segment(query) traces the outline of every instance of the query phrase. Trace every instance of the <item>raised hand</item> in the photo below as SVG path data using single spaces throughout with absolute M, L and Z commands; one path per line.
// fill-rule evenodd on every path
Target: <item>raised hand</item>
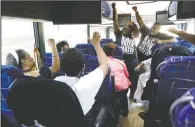
M 93 35 L 91 42 L 94 46 L 98 45 L 99 44 L 100 46 L 100 34 L 98 32 L 94 32 Z
M 47 41 L 49 46 L 52 48 L 55 47 L 55 40 L 53 39 L 48 39 L 48 41 Z

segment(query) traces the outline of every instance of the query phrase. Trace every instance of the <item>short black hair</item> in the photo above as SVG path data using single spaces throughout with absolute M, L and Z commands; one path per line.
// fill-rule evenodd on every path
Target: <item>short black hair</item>
M 56 44 L 57 50 L 59 52 L 61 52 L 61 47 L 64 47 L 62 46 L 67 45 L 69 48 L 69 45 L 67 41 L 63 40 L 64 41 L 61 41 Z
M 113 56 L 113 53 L 116 47 L 116 44 L 112 42 L 108 43 L 103 46 L 103 49 L 106 55 L 109 56 Z
M 84 66 L 85 62 L 85 60 L 81 52 L 80 52 L 73 48 L 70 48 L 68 49 L 64 52 L 60 58 L 60 67 L 61 71 L 67 75 L 68 76 L 75 77 L 79 75 L 79 74 L 82 70 Z
M 9 53 L 8 54 L 6 58 L 6 65 L 9 65 L 21 68 L 22 70 L 22 64 L 21 60 L 24 59 L 25 59 L 26 53 L 26 51 L 22 49 L 19 49 L 15 51 L 18 56 L 19 60 L 19 63 L 17 63 L 17 61 L 15 57 L 14 58 L 13 54 Z

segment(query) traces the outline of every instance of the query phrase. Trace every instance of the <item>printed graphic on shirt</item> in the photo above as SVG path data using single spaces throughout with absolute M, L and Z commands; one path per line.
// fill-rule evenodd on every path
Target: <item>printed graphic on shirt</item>
M 150 56 L 152 52 L 152 47 L 156 44 L 154 43 L 153 43 L 155 39 L 156 38 L 150 37 L 148 34 L 138 48 L 140 52 L 147 56 Z
M 134 54 L 135 49 L 134 48 L 135 44 L 133 40 L 127 37 L 122 36 L 121 43 L 121 47 L 124 53 L 127 54 Z

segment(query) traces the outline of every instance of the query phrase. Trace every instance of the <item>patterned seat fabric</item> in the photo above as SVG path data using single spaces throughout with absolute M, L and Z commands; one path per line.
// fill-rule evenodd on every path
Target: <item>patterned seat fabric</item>
M 9 122 L 15 125 L 17 124 L 14 118 L 12 113 L 8 108 L 7 103 L 6 105 L 6 100 L 8 93 L 8 91 L 11 85 L 14 81 L 15 80 L 20 77 L 25 75 L 23 73 L 23 71 L 15 67 L 11 66 L 3 65 L 1 65 L 1 107 L 2 115 L 7 119 L 8 119 Z
M 189 96 L 193 96 L 193 98 L 194 98 L 192 102 L 190 103 L 177 105 L 177 106 L 174 112 L 173 118 L 174 118 L 172 122 L 178 127 L 194 127 L 195 125 L 195 107 L 194 109 L 191 103 L 194 103 L 195 103 L 195 88 L 193 88 L 191 89 L 182 96 L 183 97 L 187 95 Z
M 2 95 L 5 100 L 6 96 L 7 98 L 8 90 L 13 81 L 19 77 L 24 75 L 22 71 L 23 70 L 21 70 L 17 68 L 12 66 L 2 65 L 1 66 L 1 89 Z
M 161 64 L 159 77 L 160 77 L 158 89 L 159 93 L 157 94 L 159 95 L 158 97 L 174 100 L 178 98 L 189 89 L 195 87 L 195 57 L 193 56 L 173 56 L 165 59 L 166 63 L 162 65 Z M 170 94 L 167 94 L 167 90 L 168 92 Z M 166 90 L 166 95 L 165 93 Z
M 162 77 L 168 77 L 187 79 L 195 80 L 195 56 L 173 56 L 166 58 L 164 62 L 166 63 L 164 65 L 163 63 L 160 67 L 160 72 L 159 76 Z
M 111 39 L 101 39 L 100 44 L 104 44 L 109 43 L 114 41 Z
M 84 54 L 93 56 L 97 56 L 95 49 L 91 44 L 80 44 L 76 45 L 75 49 L 76 47 L 76 49 Z M 123 52 L 119 45 L 117 45 L 113 55 L 113 57 L 118 59 L 122 59 L 123 55 Z M 101 44 L 101 46 L 104 46 L 104 44 Z
M 190 89 L 195 87 L 195 57 L 193 56 L 172 56 L 167 58 L 166 58 L 164 62 L 165 63 L 160 66 L 159 76 L 159 80 L 158 84 L 156 84 L 154 89 L 153 98 L 150 100 L 151 102 L 148 113 L 149 114 L 151 115 L 147 116 L 152 118 L 150 122 L 146 120 L 147 124 L 148 122 L 153 123 L 158 120 L 158 121 L 162 121 L 163 125 L 168 127 L 170 126 L 170 122 L 168 118 L 168 115 L 169 109 L 171 105 L 175 100 L 179 98 L 186 92 Z
M 51 67 L 52 65 L 52 53 L 45 53 L 43 56 L 42 62 L 43 60 L 43 66 L 47 67 Z M 63 54 L 59 53 L 59 57 L 60 56 Z

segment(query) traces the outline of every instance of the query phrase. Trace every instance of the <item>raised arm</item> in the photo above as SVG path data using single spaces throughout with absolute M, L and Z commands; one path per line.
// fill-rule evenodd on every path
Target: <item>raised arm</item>
M 177 35 L 184 40 L 185 40 L 193 44 L 195 44 L 195 35 L 194 34 L 190 34 L 182 31 L 176 30 L 175 28 L 171 28 L 167 30 L 172 33 Z
M 113 24 L 114 32 L 117 32 L 119 29 L 118 20 L 118 16 L 116 8 L 116 4 L 114 3 L 112 3 L 113 13 Z
M 51 49 L 52 55 L 52 67 L 51 65 L 50 69 L 52 73 L 59 71 L 60 67 L 60 61 L 59 56 L 57 52 L 55 43 L 54 39 L 50 39 L 49 38 L 48 43 Z
M 107 74 L 109 65 L 108 67 L 108 60 L 106 55 L 100 45 L 100 34 L 98 32 L 94 32 L 92 40 L 92 43 L 96 51 L 98 59 L 99 64 L 99 68 L 103 71 L 104 75 L 104 78 Z
M 137 11 L 137 6 L 135 6 L 131 8 L 133 9 L 135 13 L 136 19 L 141 29 L 144 25 L 143 21 L 140 15 L 139 14 L 138 9 Z

